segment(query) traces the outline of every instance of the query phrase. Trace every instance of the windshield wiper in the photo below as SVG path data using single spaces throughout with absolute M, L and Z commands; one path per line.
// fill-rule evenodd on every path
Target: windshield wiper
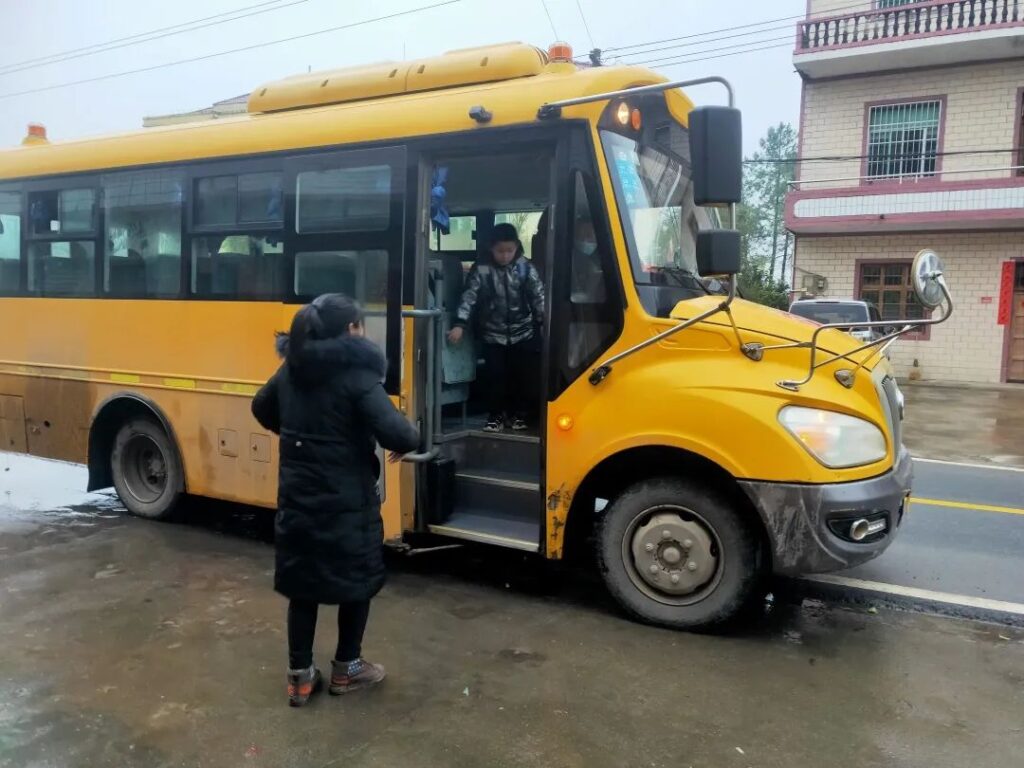
M 651 267 L 651 270 L 673 277 L 680 287 L 689 288 L 694 283 L 708 295 L 714 295 L 702 278 L 692 271 L 684 267 L 668 266 Z

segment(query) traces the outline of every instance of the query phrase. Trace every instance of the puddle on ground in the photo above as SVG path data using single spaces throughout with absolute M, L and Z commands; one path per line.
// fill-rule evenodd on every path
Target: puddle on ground
M 0 533 L 23 533 L 41 529 L 43 534 L 57 530 L 53 526 L 70 527 L 89 527 L 96 524 L 98 518 L 118 517 L 124 508 L 111 492 L 86 493 L 87 469 L 82 465 L 46 460 L 22 455 L 0 452 Z

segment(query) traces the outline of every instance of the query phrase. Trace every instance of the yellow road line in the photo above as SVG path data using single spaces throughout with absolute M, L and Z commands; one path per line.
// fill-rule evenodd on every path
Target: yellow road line
M 990 512 L 1020 515 L 1024 515 L 1024 508 L 1018 508 L 953 501 L 911 497 L 910 501 L 914 504 L 932 506 Z

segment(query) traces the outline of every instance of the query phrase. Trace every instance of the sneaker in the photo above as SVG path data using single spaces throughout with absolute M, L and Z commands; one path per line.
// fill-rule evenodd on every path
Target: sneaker
M 504 428 L 504 420 L 499 417 L 490 417 L 484 427 L 482 431 L 495 433 L 502 432 Z
M 528 425 L 522 417 L 515 417 L 512 421 L 511 426 L 512 431 L 524 431 L 529 429 Z
M 298 670 L 289 669 L 287 674 L 289 705 L 293 707 L 304 706 L 313 694 L 319 691 L 322 687 L 323 680 L 320 671 L 312 664 L 308 669 Z
M 340 695 L 378 684 L 386 678 L 386 672 L 382 665 L 371 663 L 361 658 L 351 662 L 332 661 L 332 672 L 329 689 L 330 695 Z

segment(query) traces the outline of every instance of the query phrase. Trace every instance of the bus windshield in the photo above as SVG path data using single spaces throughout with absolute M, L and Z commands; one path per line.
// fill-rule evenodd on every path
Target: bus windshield
M 634 279 L 646 310 L 655 316 L 667 316 L 677 302 L 714 292 L 696 272 L 696 236 L 698 231 L 718 227 L 717 210 L 694 206 L 686 129 L 672 121 L 655 131 L 655 143 L 642 143 L 631 137 L 608 131 L 602 131 L 602 139 L 627 240 Z

